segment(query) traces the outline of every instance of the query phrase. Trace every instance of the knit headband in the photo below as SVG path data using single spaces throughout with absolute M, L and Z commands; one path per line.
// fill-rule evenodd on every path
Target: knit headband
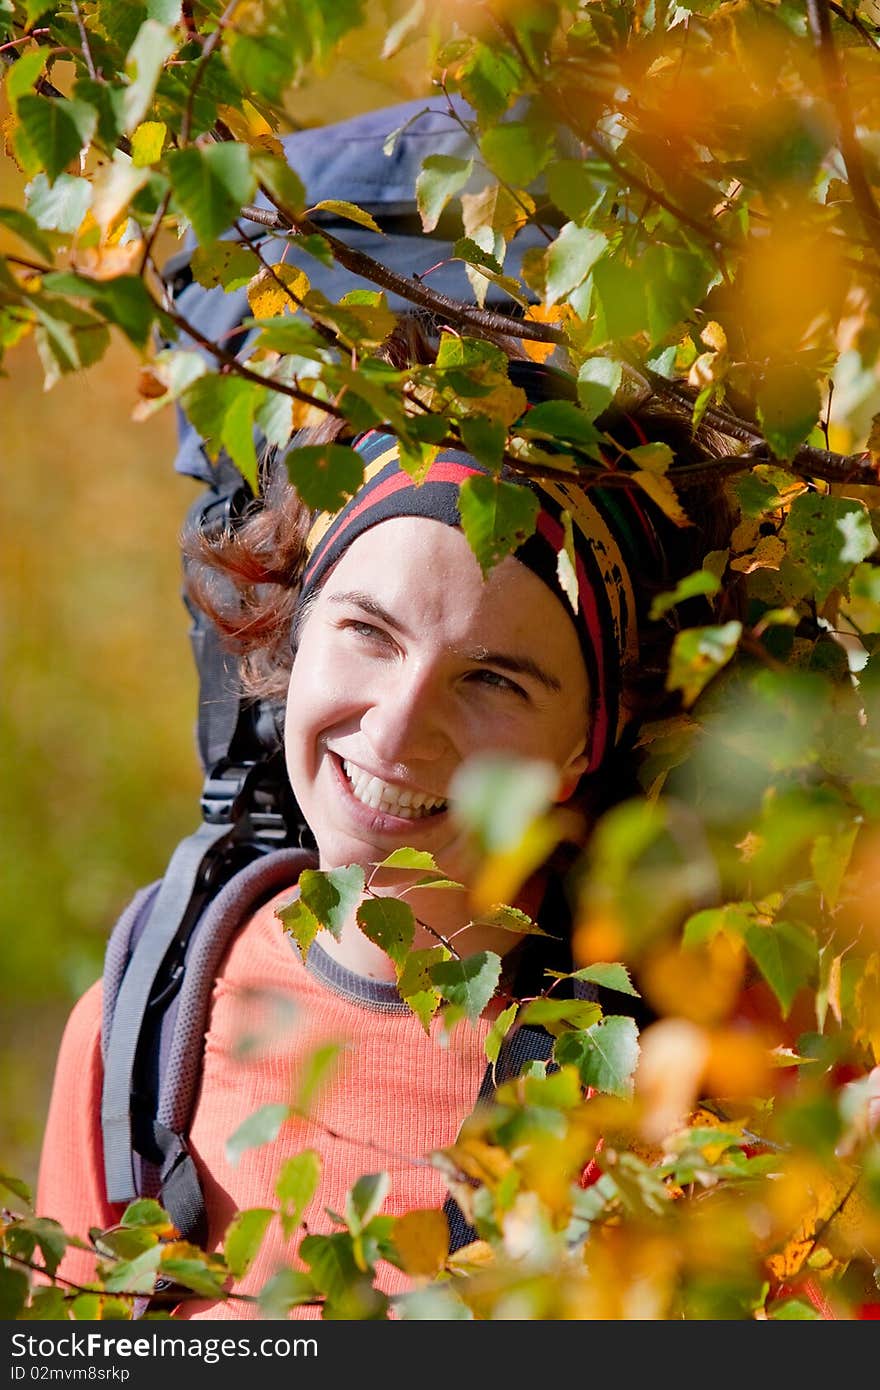
M 589 694 L 589 772 L 598 768 L 628 722 L 620 698 L 622 665 L 637 657 L 640 601 L 632 570 L 651 569 L 655 575 L 664 571 L 663 549 L 647 509 L 633 489 L 582 489 L 566 482 L 528 482 L 541 504 L 535 532 L 513 553 L 553 591 L 575 625 L 587 670 Z M 408 516 L 427 517 L 457 528 L 461 523 L 458 503 L 459 487 L 469 476 L 488 473 L 469 453 L 444 449 L 418 485 L 400 466 L 397 440 L 390 434 L 372 430 L 353 444 L 365 461 L 365 480 L 357 492 L 336 514 L 320 513 L 315 518 L 307 542 L 309 556 L 302 580 L 299 603 L 318 588 L 345 550 L 360 534 L 386 519 Z M 558 555 L 564 544 L 563 511 L 571 517 L 578 599 L 576 613 L 558 578 Z

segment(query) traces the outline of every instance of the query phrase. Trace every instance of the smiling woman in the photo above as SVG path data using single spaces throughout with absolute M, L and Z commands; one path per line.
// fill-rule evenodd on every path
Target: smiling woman
M 234 1213 L 263 1205 L 274 1192 L 279 1167 L 305 1149 L 322 1173 L 300 1216 L 309 1233 L 329 1232 L 353 1185 L 379 1152 L 390 1182 L 384 1210 L 391 1216 L 443 1207 L 445 1182 L 424 1156 L 452 1145 L 485 1084 L 487 1039 L 506 1002 L 537 992 L 546 969 L 572 970 L 563 877 L 557 863 L 538 863 L 502 919 L 473 914 L 468 889 L 480 867 L 480 853 L 455 813 L 459 774 L 479 755 L 498 753 L 547 768 L 550 801 L 578 809 L 577 823 L 588 827 L 597 810 L 632 791 L 632 747 L 641 716 L 669 707 L 662 683 L 676 615 L 651 616 L 651 600 L 696 568 L 721 539 L 729 519 L 721 492 L 696 494 L 690 504 L 701 525 L 677 526 L 633 484 L 586 490 L 555 471 L 529 483 L 535 529 L 493 564 L 481 567 L 463 531 L 461 488 L 492 475 L 469 453 L 441 448 L 417 482 L 405 471 L 395 437 L 374 429 L 351 441 L 363 464 L 364 482 L 336 513 L 312 513 L 288 482 L 282 460 L 269 461 L 264 499 L 233 533 L 188 539 L 192 593 L 240 653 L 251 692 L 276 701 L 291 789 L 314 840 L 315 857 L 302 855 L 246 915 L 216 969 L 206 1024 L 205 1063 L 188 1139 L 206 1205 L 208 1249 L 219 1248 Z M 47 1132 L 38 1203 L 72 1232 L 114 1224 L 123 1210 L 105 1190 L 101 1146 L 101 991 L 96 985 L 76 1006 L 63 1043 Z M 303 1118 L 242 1155 L 231 1155 L 226 1141 L 256 1109 L 276 1107 L 308 1074 L 315 1049 L 346 1048 L 337 1075 Z M 279 1267 L 299 1261 L 296 1235 L 283 1224 L 271 1226 L 257 1256 L 226 1299 L 179 1305 L 178 1317 L 238 1317 L 260 1312 L 253 1297 Z M 493 961 L 496 975 L 469 1027 L 444 1027 L 419 1013 L 418 999 L 447 961 L 464 971 Z M 281 924 L 306 896 L 304 867 L 344 875 L 353 867 L 355 890 L 340 893 L 331 933 L 308 929 L 291 942 Z M 356 1317 L 410 1285 L 390 1247 L 381 1249 L 373 1291 L 359 1292 Z M 616 413 L 603 422 L 619 453 L 607 461 L 612 473 L 627 447 L 647 440 L 639 416 Z M 516 379 L 532 401 L 561 394 L 563 379 L 533 364 L 515 363 Z M 267 1028 L 268 999 L 295 1010 L 292 1027 Z M 91 1256 L 69 1249 L 62 1273 L 87 1279 Z M 459 1209 L 446 1201 L 453 1246 L 470 1238 Z M 85 1069 L 89 1100 L 84 1106 L 72 1077 Z M 386 862 L 404 847 L 416 853 L 400 867 Z M 303 1299 L 292 1315 L 316 1316 L 320 1309 Z M 578 991 L 570 980 L 555 991 L 554 1002 Z M 571 583 L 560 577 L 559 551 L 568 557 Z M 678 447 L 689 426 L 665 434 Z M 414 910 L 408 938 L 398 930 Z M 645 416 L 653 440 L 662 428 Z

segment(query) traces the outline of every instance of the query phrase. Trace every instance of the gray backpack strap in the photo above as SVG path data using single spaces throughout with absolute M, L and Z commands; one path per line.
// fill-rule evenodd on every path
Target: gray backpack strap
M 140 896 L 116 926 L 107 954 L 107 991 L 103 1032 L 105 1077 L 102 1107 L 106 1186 L 109 1200 L 122 1203 L 144 1194 L 158 1197 L 183 1235 L 197 1242 L 206 1235 L 202 1189 L 185 1141 L 201 1072 L 205 1030 L 215 973 L 232 936 L 263 902 L 315 861 L 308 851 L 285 849 L 259 855 L 238 872 L 195 913 L 181 940 L 179 903 L 168 913 L 163 910 L 163 890 L 185 897 L 191 865 L 204 849 L 204 831 L 218 828 L 204 826 L 179 846 L 158 892 Z M 127 955 L 118 989 L 113 989 L 123 953 Z

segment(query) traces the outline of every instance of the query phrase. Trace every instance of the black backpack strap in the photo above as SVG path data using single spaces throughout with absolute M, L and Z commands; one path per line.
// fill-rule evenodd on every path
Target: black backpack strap
M 520 1026 L 503 1042 L 495 1067 L 487 1066 L 477 1099 L 477 1105 L 491 1102 L 498 1086 L 518 1075 L 527 1062 L 534 1060 L 545 1062 L 549 1060 L 554 1042 L 552 1035 L 543 1028 Z M 467 1221 L 457 1201 L 450 1194 L 443 1207 L 449 1229 L 449 1252 L 453 1253 L 478 1238 L 476 1231 Z

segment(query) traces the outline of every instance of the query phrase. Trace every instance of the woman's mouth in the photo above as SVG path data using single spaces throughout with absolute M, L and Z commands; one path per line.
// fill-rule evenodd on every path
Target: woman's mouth
M 345 759 L 336 758 L 352 795 L 363 807 L 379 813 L 410 821 L 419 821 L 439 815 L 447 810 L 448 802 L 444 799 L 401 784 L 385 782 Z

